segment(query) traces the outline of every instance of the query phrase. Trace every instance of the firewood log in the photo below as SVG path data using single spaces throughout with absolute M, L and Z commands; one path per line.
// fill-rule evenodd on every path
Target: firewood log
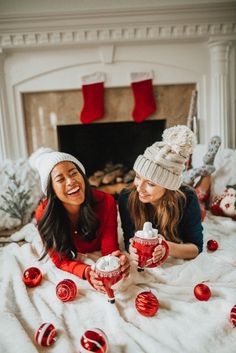
M 98 175 L 97 176 L 96 171 L 93 175 L 88 178 L 88 180 L 91 186 L 98 187 L 102 184 L 102 180 L 104 176 L 105 173 L 103 171 L 102 174 Z
M 102 183 L 106 185 L 112 183 L 117 179 L 115 178 L 122 176 L 124 173 L 123 168 L 118 168 L 120 169 L 117 169 L 109 173 L 105 174 L 105 175 L 102 180 Z
M 124 183 L 128 183 L 133 182 L 134 178 L 135 178 L 135 174 L 134 170 L 130 170 L 123 178 Z

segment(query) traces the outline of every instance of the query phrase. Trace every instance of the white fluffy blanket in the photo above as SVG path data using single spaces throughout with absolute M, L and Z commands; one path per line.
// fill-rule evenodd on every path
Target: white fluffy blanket
M 0 353 L 33 353 L 40 352 L 63 353 L 80 353 L 80 337 L 85 330 L 96 327 L 102 329 L 108 336 L 110 353 L 213 353 L 236 353 L 236 330 L 229 322 L 230 310 L 236 303 L 236 223 L 227 218 L 217 217 L 208 214 L 204 223 L 205 241 L 204 251 L 196 259 L 189 261 L 175 260 L 171 258 L 160 268 L 146 270 L 142 273 L 138 273 L 133 265 L 130 277 L 126 280 L 122 280 L 116 289 L 116 305 L 108 303 L 106 297 L 92 289 L 88 283 L 58 269 L 50 261 L 38 262 L 37 258 L 41 247 L 36 228 L 31 224 L 21 230 L 29 234 L 25 238 L 29 241 L 21 247 L 14 243 L 5 247 L 0 256 L 1 269 L 0 334 Z M 151 288 L 161 304 L 156 316 L 149 318 L 141 316 L 135 309 L 135 299 L 138 293 Z M 58 340 L 49 348 L 44 348 L 37 345 L 34 339 L 35 332 L 43 322 L 53 323 L 58 333 Z M 74 301 L 65 303 L 58 300 L 55 293 L 55 287 L 58 282 L 66 278 L 74 279 L 78 286 L 78 295 Z M 29 266 L 37 266 L 43 271 L 43 280 L 39 286 L 34 288 L 26 288 L 21 279 L 23 271 Z M 212 297 L 206 302 L 198 301 L 193 294 L 194 285 L 206 280 L 212 292 Z M 207 239 L 216 239 L 219 243 L 219 249 L 213 253 L 207 253 L 206 248 Z

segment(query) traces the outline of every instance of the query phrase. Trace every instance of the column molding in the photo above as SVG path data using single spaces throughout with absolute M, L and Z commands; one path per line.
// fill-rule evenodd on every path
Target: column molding
M 210 134 L 212 135 L 216 134 L 221 136 L 222 140 L 222 147 L 230 147 L 230 129 L 232 128 L 230 125 L 230 87 L 229 64 L 229 55 L 230 51 L 231 43 L 230 41 L 219 41 L 215 40 L 215 41 L 209 43 L 211 66 L 211 117 L 209 127 L 210 125 Z
M 4 56 L 5 56 L 3 51 L 0 47 L 0 163 L 8 156 L 9 148 L 7 139 L 10 135 L 9 131 L 8 130 L 8 125 L 7 120 L 9 116 L 8 111 L 8 107 L 6 95 L 5 75 L 4 72 Z

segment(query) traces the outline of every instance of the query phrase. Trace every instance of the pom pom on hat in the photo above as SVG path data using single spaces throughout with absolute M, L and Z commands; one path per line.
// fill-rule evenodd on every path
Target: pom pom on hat
M 195 135 L 194 134 L 187 126 L 182 125 L 178 125 L 164 130 L 162 137 L 163 137 L 163 143 L 168 145 L 169 146 L 170 146 L 171 151 L 176 153 L 185 158 L 188 158 L 189 156 L 193 151 L 193 149 L 196 143 Z
M 29 157 L 29 162 L 32 168 L 37 170 L 40 176 L 42 190 L 45 195 L 46 195 L 48 180 L 51 172 L 54 167 L 59 163 L 65 161 L 69 161 L 77 165 L 85 175 L 85 169 L 83 165 L 78 159 L 71 155 L 66 153 L 56 151 L 52 150 L 54 149 L 41 147 Z
M 146 149 L 143 155 L 138 156 L 134 165 L 134 170 L 144 178 L 164 187 L 171 190 L 178 190 L 182 182 L 182 173 L 185 167 L 185 163 L 192 151 L 195 144 L 195 135 L 187 126 L 179 125 L 164 130 L 163 135 L 163 141 L 154 143 L 154 144 Z

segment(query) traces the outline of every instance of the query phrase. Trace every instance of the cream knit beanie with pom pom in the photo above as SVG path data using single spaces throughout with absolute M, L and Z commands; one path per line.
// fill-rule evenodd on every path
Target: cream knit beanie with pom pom
M 182 174 L 187 160 L 192 152 L 195 142 L 195 138 L 194 133 L 186 126 L 182 125 L 178 125 L 164 130 L 162 137 L 162 141 L 154 143 L 154 144 L 146 149 L 143 155 L 139 155 L 134 164 L 133 170 L 145 179 L 152 181 L 152 182 L 170 190 L 178 190 L 182 182 Z

